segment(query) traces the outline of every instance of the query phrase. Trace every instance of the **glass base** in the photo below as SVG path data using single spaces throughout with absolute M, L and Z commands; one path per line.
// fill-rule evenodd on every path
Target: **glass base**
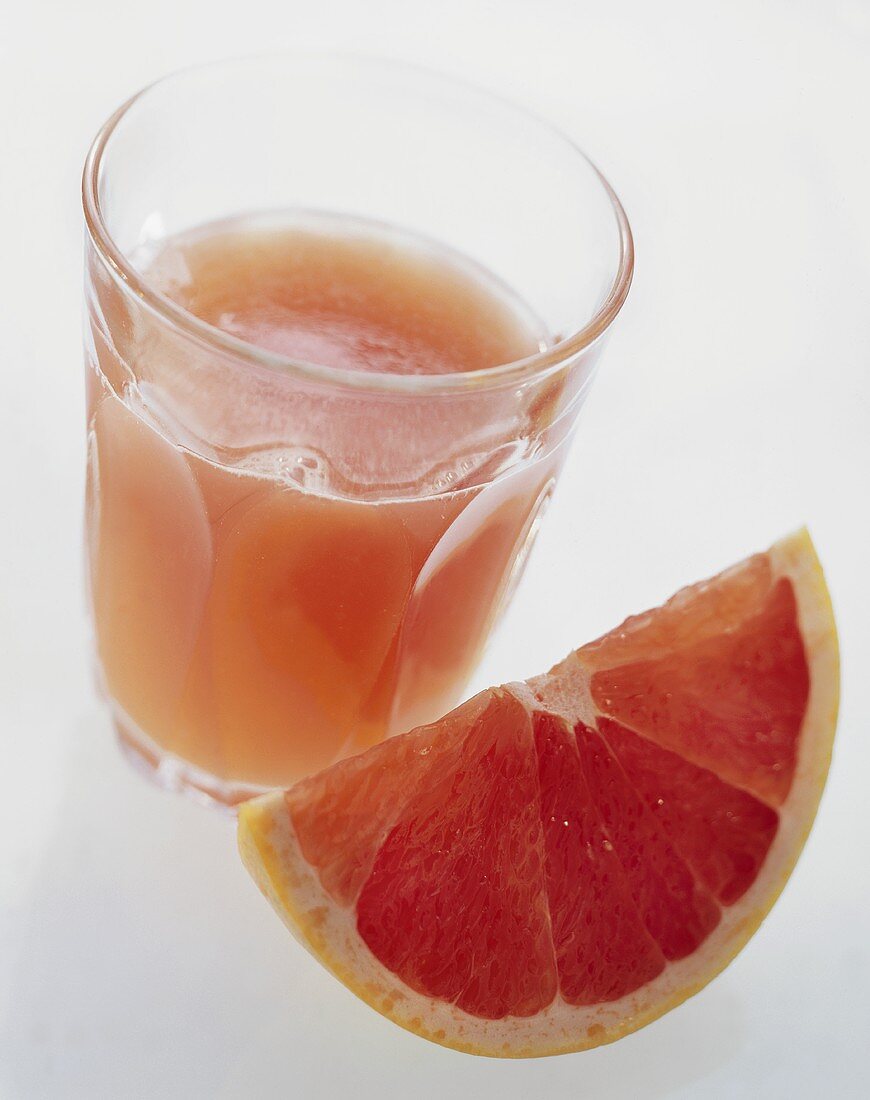
M 204 805 L 223 810 L 234 815 L 239 804 L 268 790 L 261 786 L 228 782 L 198 768 L 156 745 L 129 717 L 113 706 L 112 718 L 119 746 L 124 756 L 135 769 L 157 786 L 165 790 L 180 793 Z

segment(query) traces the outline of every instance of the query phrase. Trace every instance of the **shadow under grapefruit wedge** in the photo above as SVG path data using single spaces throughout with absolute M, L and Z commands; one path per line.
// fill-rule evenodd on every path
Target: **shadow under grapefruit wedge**
M 834 620 L 824 579 L 808 534 L 801 531 L 580 649 L 543 677 L 484 691 L 439 721 L 385 742 L 293 786 L 246 803 L 239 814 L 240 849 L 251 874 L 293 932 L 347 987 L 396 1023 L 438 1043 L 475 1054 L 519 1057 L 574 1051 L 616 1040 L 681 1003 L 720 972 L 754 933 L 788 878 L 810 829 L 828 770 L 838 702 L 838 656 Z

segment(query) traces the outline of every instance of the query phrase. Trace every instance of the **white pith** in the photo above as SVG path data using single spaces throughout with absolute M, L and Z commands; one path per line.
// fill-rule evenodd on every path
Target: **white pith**
M 788 798 L 779 809 L 780 825 L 757 879 L 735 905 L 723 909 L 720 924 L 690 957 L 668 964 L 657 978 L 620 1000 L 589 1007 L 572 1006 L 559 997 L 533 1017 L 486 1020 L 412 990 L 379 962 L 357 932 L 354 909 L 341 907 L 323 890 L 315 869 L 304 859 L 281 792 L 274 792 L 247 803 L 241 810 L 239 842 L 242 856 L 251 873 L 293 934 L 337 977 L 366 1002 L 401 1025 L 436 1042 L 473 1053 L 497 1056 L 526 1057 L 580 1050 L 614 1040 L 650 1022 L 703 987 L 730 962 L 763 920 L 791 873 L 813 821 L 829 765 L 838 701 L 838 655 L 832 612 L 822 573 L 808 534 L 802 531 L 777 543 L 769 552 L 774 574 L 792 579 L 810 672 L 810 694 L 798 744 L 797 768 Z M 535 703 L 528 687 L 517 684 L 508 689 L 528 705 Z M 576 700 L 566 718 L 577 716 Z

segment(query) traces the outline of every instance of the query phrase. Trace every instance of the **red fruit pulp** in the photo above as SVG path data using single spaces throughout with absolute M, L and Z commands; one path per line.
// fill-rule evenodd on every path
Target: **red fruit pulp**
M 573 1005 L 619 1000 L 701 946 L 732 905 L 751 888 L 776 834 L 780 808 L 794 775 L 798 737 L 808 698 L 809 678 L 791 581 L 773 578 L 767 556 L 759 555 L 715 580 L 686 590 L 659 611 L 639 617 L 575 654 L 548 678 L 533 682 L 540 707 L 524 687 L 490 689 L 435 724 L 388 741 L 299 784 L 287 793 L 287 804 L 302 850 L 333 899 L 354 911 L 358 933 L 381 963 L 412 988 L 485 1019 L 534 1015 L 560 996 Z M 547 700 L 581 697 L 586 684 L 598 711 L 573 725 L 548 709 Z

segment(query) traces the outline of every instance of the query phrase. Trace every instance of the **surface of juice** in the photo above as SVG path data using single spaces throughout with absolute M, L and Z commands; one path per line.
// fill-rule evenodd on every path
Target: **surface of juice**
M 442 408 L 425 397 L 337 399 L 324 387 L 288 397 L 287 414 L 249 381 L 244 397 L 188 375 L 184 358 L 162 344 L 145 325 L 125 360 L 98 343 L 89 363 L 89 507 L 90 584 L 102 680 L 122 736 L 153 763 L 168 754 L 204 777 L 213 794 L 262 785 L 285 785 L 393 732 L 436 718 L 457 700 L 519 569 L 533 522 L 551 489 L 563 448 L 499 469 L 500 440 L 482 437 L 480 459 L 450 463 L 450 439 L 471 431 L 460 406 Z M 365 373 L 444 374 L 494 366 L 538 351 L 542 334 L 505 290 L 459 258 L 384 228 L 288 222 L 223 222 L 170 241 L 148 259 L 148 276 L 166 295 L 202 320 L 242 340 L 291 358 Z M 431 433 L 443 433 L 444 468 L 414 484 L 396 470 Z M 153 377 L 171 373 L 175 399 L 199 410 L 223 445 L 207 445 L 171 407 Z M 234 425 L 244 417 L 246 446 L 235 446 Z

